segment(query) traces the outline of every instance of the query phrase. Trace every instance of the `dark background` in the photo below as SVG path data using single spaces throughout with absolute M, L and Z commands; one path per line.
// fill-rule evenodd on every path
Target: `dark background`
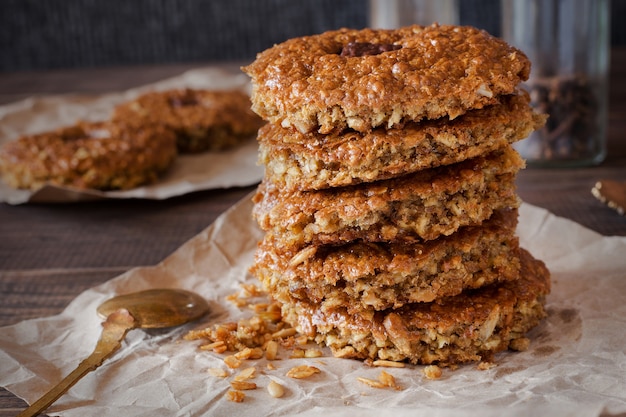
M 368 0 L 0 0 L 0 72 L 45 69 L 151 64 L 207 62 L 228 60 L 251 61 L 257 52 L 292 37 L 317 33 L 342 27 L 361 28 L 367 26 L 369 10 Z M 500 0 L 461 0 L 461 23 L 481 27 L 498 37 L 500 30 Z M 613 44 L 626 44 L 626 29 L 620 22 L 626 15 L 626 0 L 613 0 L 611 34 Z

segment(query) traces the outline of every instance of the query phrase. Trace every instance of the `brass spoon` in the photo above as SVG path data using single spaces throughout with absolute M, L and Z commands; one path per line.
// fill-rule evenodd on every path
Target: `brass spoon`
M 198 295 L 188 291 L 177 289 L 153 289 L 114 297 L 98 307 L 97 312 L 101 317 L 106 318 L 100 339 L 91 355 L 81 362 L 72 372 L 24 411 L 17 417 L 31 417 L 37 415 L 46 409 L 73 386 L 82 377 L 102 364 L 105 359 L 109 357 L 120 348 L 121 342 L 129 330 L 137 328 L 163 328 L 181 325 L 199 318 L 208 311 L 208 303 Z

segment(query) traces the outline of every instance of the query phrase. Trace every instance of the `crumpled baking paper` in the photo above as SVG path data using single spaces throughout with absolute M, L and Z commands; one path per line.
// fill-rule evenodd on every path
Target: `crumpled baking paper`
M 0 201 L 12 204 L 53 202 L 57 203 L 104 199 L 136 198 L 149 199 L 165 199 L 201 190 L 253 185 L 262 179 L 263 169 L 257 163 L 258 145 L 252 136 L 244 145 L 227 151 L 179 155 L 171 169 L 154 184 L 123 191 L 97 191 L 47 185 L 36 191 L 13 189 L 0 180 Z M 99 95 L 67 95 L 32 97 L 0 107 L 0 146 L 5 142 L 15 140 L 21 136 L 38 133 L 74 124 L 79 120 L 96 121 L 109 119 L 114 106 L 149 91 L 160 91 L 178 88 L 211 89 L 238 89 L 249 92 L 249 78 L 244 74 L 216 68 L 205 68 L 187 71 L 179 76 L 126 91 Z
M 208 374 L 208 368 L 226 368 L 222 355 L 198 349 L 200 342 L 181 339 L 189 330 L 240 319 L 248 314 L 223 298 L 240 290 L 240 283 L 257 283 L 248 273 L 256 243 L 262 234 L 249 216 L 252 206 L 249 195 L 158 265 L 134 269 L 78 296 L 61 315 L 31 320 L 0 329 L 0 384 L 31 403 L 70 371 L 91 352 L 99 336 L 101 320 L 96 316 L 96 306 L 114 295 L 157 287 L 179 287 L 197 292 L 208 299 L 212 311 L 206 318 L 178 329 L 155 331 L 131 330 L 121 349 L 97 370 L 89 374 L 47 411 L 51 415 L 72 416 L 92 415 L 105 416 L 276 416 L 280 415 L 397 417 L 402 416 L 594 416 L 626 413 L 626 238 L 603 236 L 527 203 L 521 206 L 518 232 L 523 246 L 548 264 L 553 276 L 553 286 L 547 302 L 548 318 L 530 333 L 531 347 L 525 352 L 504 352 L 496 356 L 497 367 L 480 371 L 473 363 L 453 370 L 444 369 L 442 378 L 430 381 L 423 376 L 421 366 L 408 366 L 402 369 L 386 369 L 403 389 L 374 389 L 357 381 L 358 377 L 377 379 L 381 369 L 368 367 L 360 361 L 334 358 L 326 348 L 324 358 L 288 359 L 288 352 L 282 351 L 273 371 L 266 369 L 266 359 L 246 361 L 244 367 L 255 366 L 259 374 L 254 380 L 260 388 L 246 392 L 244 403 L 231 403 L 225 397 L 231 378 L 217 378 Z M 304 380 L 289 379 L 285 374 L 291 367 L 310 363 L 322 372 Z M 282 398 L 271 398 L 265 388 L 271 379 L 285 385 L 286 393 Z

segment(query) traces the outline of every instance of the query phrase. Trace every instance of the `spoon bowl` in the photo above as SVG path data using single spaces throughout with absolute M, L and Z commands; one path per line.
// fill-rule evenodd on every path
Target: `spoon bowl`
M 101 304 L 97 309 L 98 314 L 106 319 L 103 324 L 102 334 L 93 352 L 77 366 L 77 368 L 21 413 L 17 417 L 31 417 L 39 414 L 51 405 L 85 375 L 102 364 L 105 359 L 109 357 L 120 348 L 121 342 L 129 330 L 136 328 L 165 328 L 181 325 L 199 318 L 208 312 L 208 304 L 203 298 L 196 294 L 188 291 L 177 289 L 153 289 L 144 291 L 117 296 Z
M 178 326 L 197 319 L 205 314 L 208 309 L 208 303 L 201 297 L 195 293 L 179 289 L 153 289 L 117 296 L 106 301 L 96 309 L 100 317 L 105 318 L 119 309 L 125 309 L 130 313 L 141 328 L 164 328 Z

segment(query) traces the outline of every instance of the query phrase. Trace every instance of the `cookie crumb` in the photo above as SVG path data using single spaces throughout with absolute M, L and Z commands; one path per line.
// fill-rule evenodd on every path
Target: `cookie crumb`
M 497 366 L 497 364 L 493 362 L 487 361 L 482 361 L 477 365 L 477 369 L 482 370 L 488 370 L 492 368 Z
M 245 395 L 242 391 L 230 390 L 226 393 L 226 398 L 230 401 L 239 403 L 243 402 L 245 398 Z
M 525 351 L 529 348 L 530 344 L 530 339 L 525 337 L 521 337 L 523 338 L 514 339 L 510 341 L 509 345 L 509 349 L 516 351 Z
M 425 367 L 424 367 L 422 372 L 427 379 L 432 379 L 430 380 L 439 379 L 442 375 L 442 370 L 439 366 L 435 365 L 430 365 Z

